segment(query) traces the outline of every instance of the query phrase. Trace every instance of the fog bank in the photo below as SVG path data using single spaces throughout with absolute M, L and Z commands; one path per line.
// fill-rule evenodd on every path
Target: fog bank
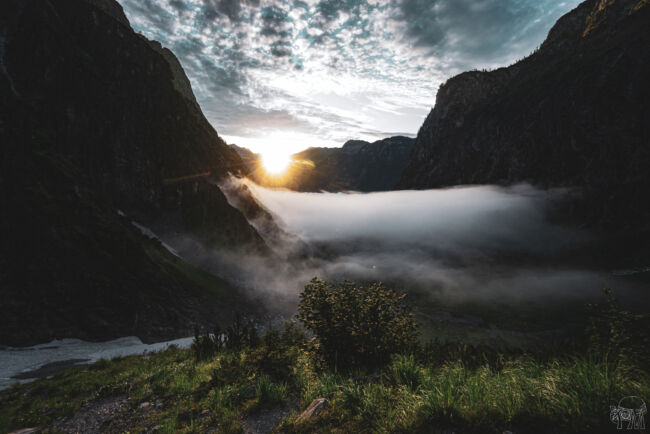
M 477 186 L 435 190 L 368 193 L 304 193 L 269 189 L 248 182 L 249 187 L 259 201 L 293 232 L 309 242 L 334 243 L 363 241 L 381 245 L 385 248 L 412 249 L 466 254 L 483 251 L 522 251 L 529 252 L 554 251 L 584 240 L 585 234 L 550 224 L 546 218 L 546 209 L 549 203 L 567 193 L 561 190 L 541 191 L 526 185 L 503 188 L 492 186 Z
M 297 257 L 291 241 L 279 242 L 277 236 L 265 238 L 280 257 L 272 258 L 206 249 L 190 237 L 177 235 L 166 240 L 188 260 L 250 290 L 254 296 L 261 297 L 267 305 L 294 308 L 300 291 L 313 276 L 334 281 L 349 280 L 359 282 L 382 281 L 394 287 L 448 301 L 534 301 L 544 303 L 588 300 L 598 297 L 603 286 L 612 286 L 620 290 L 624 285 L 607 270 L 586 269 L 571 263 L 572 253 L 590 239 L 587 233 L 573 228 L 559 226 L 548 221 L 548 209 L 569 192 L 560 190 L 542 191 L 527 185 L 509 187 L 477 186 L 421 191 L 404 191 L 373 193 L 303 193 L 263 188 L 250 182 L 233 179 L 229 182 L 245 183 L 255 197 L 287 232 L 294 234 L 310 248 L 311 254 Z

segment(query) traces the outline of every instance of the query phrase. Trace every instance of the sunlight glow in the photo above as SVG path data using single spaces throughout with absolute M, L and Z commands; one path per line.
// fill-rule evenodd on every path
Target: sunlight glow
M 275 151 L 261 153 L 261 160 L 265 171 L 275 175 L 283 173 L 288 167 L 291 161 L 289 154 L 284 153 Z

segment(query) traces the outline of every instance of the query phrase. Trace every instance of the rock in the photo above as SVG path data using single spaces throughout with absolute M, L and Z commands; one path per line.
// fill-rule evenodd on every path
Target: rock
M 196 409 L 190 409 L 188 410 L 184 410 L 180 412 L 179 412 L 177 417 L 178 421 L 184 423 L 189 424 L 197 417 L 198 413 Z
M 313 401 L 301 415 L 297 418 L 296 423 L 305 422 L 303 421 L 309 420 L 318 415 L 322 410 L 328 406 L 328 400 L 325 398 L 318 398 Z
M 227 322 L 234 306 L 247 311 L 257 307 L 252 303 L 244 307 L 235 288 L 222 294 L 230 301 L 175 269 L 159 241 L 146 238 L 114 209 L 134 218 L 144 226 L 167 233 L 186 231 L 197 234 L 197 242 L 269 253 L 269 247 L 240 211 L 233 208 L 214 181 L 242 171 L 242 159 L 222 140 L 193 100 L 189 83 L 172 53 L 131 30 L 117 0 L 28 1 L 2 0 L 2 64 L 15 80 L 15 89 L 0 75 L 0 139 L 3 155 L 11 155 L 11 168 L 0 172 L 0 219 L 3 313 L 0 317 L 0 343 L 11 346 L 23 346 L 52 341 L 56 337 L 102 341 L 135 335 L 151 343 L 190 335 L 193 324 L 213 324 L 215 316 Z M 65 221 L 52 230 L 48 222 Z M 37 51 L 39 56 L 24 56 Z
M 183 422 L 189 422 L 192 414 L 190 410 L 186 410 L 179 412 L 177 417 L 178 421 Z
M 113 18 L 125 26 L 131 29 L 130 24 L 121 6 L 118 2 L 109 0 L 84 0 L 87 2 L 92 4 L 96 6 L 105 13 Z
M 139 405 L 140 410 L 141 409 L 145 409 L 151 406 L 151 403 L 149 402 L 144 402 Z

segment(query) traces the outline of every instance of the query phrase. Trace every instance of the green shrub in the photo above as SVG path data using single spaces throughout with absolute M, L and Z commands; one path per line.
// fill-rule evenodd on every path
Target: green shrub
M 237 313 L 232 324 L 226 329 L 224 340 L 224 347 L 229 350 L 238 351 L 244 348 L 253 348 L 259 345 L 259 340 L 255 325 L 252 321 L 245 323 L 239 313 Z
M 197 362 L 203 360 L 210 358 L 222 350 L 223 346 L 222 334 L 219 325 L 216 325 L 211 335 L 208 331 L 205 335 L 201 335 L 198 327 L 195 327 L 194 334 L 194 339 L 191 346 L 191 349 Z
M 245 323 L 239 313 L 236 313 L 233 323 L 222 333 L 218 323 L 215 327 L 212 334 L 208 332 L 201 336 L 198 327 L 195 327 L 195 336 L 191 348 L 197 362 L 211 358 L 223 350 L 235 351 L 239 351 L 245 348 L 256 348 L 259 344 L 259 339 L 255 324 L 251 321 Z
M 603 292 L 606 297 L 606 302 L 599 306 L 591 306 L 593 312 L 590 323 L 589 331 L 589 351 L 593 357 L 600 358 L 606 361 L 610 369 L 623 368 L 638 368 L 647 370 L 650 365 L 650 337 L 647 332 L 650 326 L 650 314 L 634 314 L 621 309 L 616 298 L 610 289 L 604 288 Z
M 293 368 L 296 362 L 300 352 L 300 345 L 306 344 L 306 338 L 303 330 L 299 328 L 293 323 L 287 322 L 284 326 L 283 330 L 272 328 L 267 329 L 262 338 L 262 342 L 258 350 L 255 351 L 252 357 L 256 365 L 261 372 L 272 377 L 274 379 L 284 381 L 292 377 Z
M 301 294 L 297 317 L 317 338 L 320 352 L 331 366 L 348 368 L 361 367 L 371 368 L 383 365 L 390 361 L 392 355 L 411 351 L 417 343 L 418 328 L 411 310 L 404 302 L 404 295 L 387 288 L 382 283 L 376 283 L 366 286 L 358 286 L 348 281 L 337 284 L 333 284 L 314 278 Z
M 231 383 L 235 380 L 239 380 L 243 381 L 253 376 L 256 367 L 250 363 L 244 358 L 242 353 L 234 353 L 228 352 L 222 354 L 219 358 L 219 363 L 217 367 L 212 370 L 210 385 L 212 387 L 223 387 Z
M 256 389 L 256 394 L 260 406 L 272 406 L 286 402 L 288 395 L 287 386 L 284 384 L 276 384 L 272 383 L 269 377 L 263 374 L 258 381 Z
M 408 356 L 402 356 L 395 359 L 391 366 L 391 373 L 395 383 L 407 386 L 412 391 L 416 391 L 422 384 L 424 380 L 424 375 L 421 367 L 417 363 L 415 357 L 410 355 Z
M 358 413 L 358 412 L 363 400 L 363 390 L 362 386 L 358 384 L 351 383 L 342 388 L 342 401 L 343 407 L 350 411 L 354 414 Z

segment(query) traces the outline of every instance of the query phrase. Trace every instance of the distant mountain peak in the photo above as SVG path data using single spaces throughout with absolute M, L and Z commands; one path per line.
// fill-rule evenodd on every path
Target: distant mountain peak
M 355 153 L 359 151 L 360 149 L 369 144 L 369 142 L 361 140 L 347 140 L 342 147 L 342 151 L 349 153 Z
M 249 176 L 254 181 L 265 186 L 286 188 L 297 191 L 361 191 L 365 192 L 389 190 L 393 189 L 409 158 L 415 139 L 402 136 L 397 136 L 375 141 L 371 143 L 363 140 L 349 140 L 340 148 L 311 147 L 293 155 L 294 161 L 285 176 L 277 178 L 265 176 L 259 161 L 259 155 L 253 154 L 250 150 L 231 145 L 239 154 L 252 172 Z

